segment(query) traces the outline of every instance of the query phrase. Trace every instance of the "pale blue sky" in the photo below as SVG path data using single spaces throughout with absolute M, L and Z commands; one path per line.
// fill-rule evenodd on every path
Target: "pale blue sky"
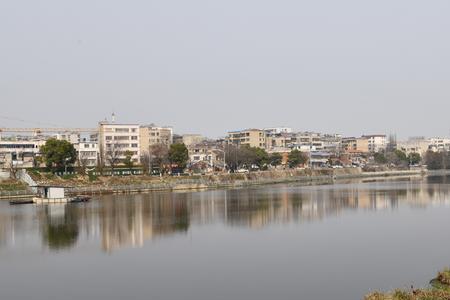
M 190 0 L 141 1 L 85 0 L 0 0 L 0 116 L 60 125 L 91 127 L 115 110 L 119 121 L 171 125 L 180 133 L 202 133 L 209 136 L 221 136 L 227 131 L 247 127 L 290 126 L 300 130 L 314 130 L 352 135 L 395 132 L 401 137 L 412 135 L 449 135 L 450 87 L 450 1 L 384 0 L 375 1 L 349 0 L 287 1 L 245 0 L 209 1 Z M 25 126 L 38 125 L 0 118 L 0 126 Z

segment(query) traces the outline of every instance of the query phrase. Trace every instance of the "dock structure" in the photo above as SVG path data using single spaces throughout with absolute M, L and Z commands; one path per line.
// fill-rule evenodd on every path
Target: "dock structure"
M 33 187 L 37 189 L 37 193 L 38 195 L 37 197 L 33 197 L 33 202 L 37 204 L 60 203 L 66 203 L 70 202 L 70 198 L 65 196 L 65 189 L 68 187 L 59 186 L 39 185 Z

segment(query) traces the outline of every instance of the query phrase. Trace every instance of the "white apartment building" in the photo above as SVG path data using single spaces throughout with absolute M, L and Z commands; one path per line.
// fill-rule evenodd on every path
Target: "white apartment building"
M 269 135 L 276 134 L 287 133 L 291 133 L 293 132 L 292 128 L 288 127 L 270 127 L 268 128 L 264 128 L 264 131 Z
M 436 137 L 434 138 L 430 138 L 429 141 L 429 149 L 432 151 L 437 152 L 446 151 L 450 151 L 450 139 L 448 138 L 444 138 Z
M 58 140 L 65 140 L 69 142 L 74 145 L 78 144 L 80 141 L 80 134 L 78 133 L 59 133 L 53 136 Z
M 397 149 L 398 149 L 404 152 L 408 155 L 411 153 L 418 153 L 422 156 L 429 150 L 430 142 L 430 140 L 426 139 L 423 137 L 414 137 L 416 138 L 411 138 L 406 141 L 403 141 L 397 142 Z
M 98 143 L 99 152 L 103 159 L 106 165 L 108 165 L 108 157 L 111 158 L 111 155 L 116 155 L 121 162 L 126 158 L 126 152 L 129 151 L 132 153 L 132 160 L 137 164 L 140 160 L 140 132 L 139 130 L 140 126 L 136 124 L 117 124 L 113 122 L 110 123 L 105 121 L 99 123 L 98 138 L 99 138 Z
M 21 167 L 33 167 L 35 157 L 39 154 L 40 148 L 42 146 L 45 144 L 45 140 L 22 140 L 18 141 L 6 140 L 0 140 L 0 167 L 7 167 L 12 161 Z
M 84 141 L 85 142 L 80 142 L 79 144 L 75 145 L 78 155 L 78 156 L 79 163 L 89 167 L 93 167 L 97 165 L 99 156 L 99 150 L 98 143 L 95 141 L 88 142 Z
M 301 132 L 297 133 L 296 145 L 298 145 L 302 148 L 308 147 L 310 149 L 314 149 L 318 151 L 322 150 L 324 146 L 324 143 L 322 139 L 322 135 L 320 133 L 312 132 Z
M 190 146 L 198 144 L 206 140 L 206 138 L 199 134 L 185 134 L 182 136 L 182 140 L 183 142 L 187 147 Z
M 386 150 L 387 142 L 387 140 L 386 135 L 380 134 L 376 134 L 378 135 L 363 135 L 362 138 L 364 138 L 368 140 L 368 150 L 373 153 L 382 151 Z

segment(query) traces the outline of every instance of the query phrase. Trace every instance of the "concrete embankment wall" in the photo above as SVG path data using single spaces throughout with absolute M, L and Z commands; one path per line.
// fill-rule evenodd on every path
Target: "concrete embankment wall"
M 282 183 L 288 183 L 299 182 L 316 184 L 325 183 L 331 183 L 335 180 L 344 179 L 371 178 L 394 177 L 421 175 L 425 174 L 421 170 L 407 171 L 363 172 L 358 168 L 346 168 L 348 169 L 304 170 L 283 170 L 254 172 L 246 174 L 223 174 L 188 177 L 171 177 L 163 178 L 146 182 L 121 184 L 103 184 L 84 186 L 76 186 L 66 191 L 67 195 L 86 194 L 137 193 L 155 191 L 169 191 L 192 190 L 222 188 L 244 187 L 249 186 Z M 30 197 L 29 192 L 24 191 L 0 193 L 0 199 L 4 199 L 20 197 Z
M 245 174 L 229 174 L 211 175 L 194 178 L 175 178 L 163 179 L 157 182 L 121 185 L 108 185 L 81 187 L 77 187 L 67 191 L 70 194 L 97 194 L 120 193 L 134 193 L 152 191 L 168 191 L 191 190 L 220 188 L 241 187 L 270 184 L 295 182 L 314 183 L 331 183 L 335 180 L 342 179 L 370 178 L 394 176 L 406 176 L 421 175 L 422 171 L 401 171 L 371 172 L 365 173 L 356 167 L 351 169 L 317 170 L 284 170 L 256 172 Z

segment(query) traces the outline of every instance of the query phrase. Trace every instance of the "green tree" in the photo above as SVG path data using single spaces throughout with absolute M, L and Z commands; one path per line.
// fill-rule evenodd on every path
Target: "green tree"
M 46 141 L 46 142 L 40 149 L 41 154 L 46 164 L 46 166 L 55 169 L 61 169 L 75 162 L 77 157 L 75 148 L 70 142 L 63 140 L 58 140 L 53 138 Z
M 128 150 L 123 154 L 125 155 L 124 164 L 127 168 L 131 171 L 134 165 L 134 163 L 132 159 L 133 153 L 133 152 Z
M 258 166 L 260 168 L 264 167 L 269 161 L 269 156 L 267 152 L 264 149 L 256 147 L 250 147 L 250 151 L 252 152 L 252 164 L 254 164 Z
M 424 159 L 428 169 L 431 170 L 445 169 L 449 167 L 450 165 L 449 160 L 450 160 L 449 156 L 447 152 L 439 152 L 427 151 L 427 152 Z
M 408 158 L 405 152 L 404 152 L 400 150 L 395 150 L 394 152 L 400 162 L 408 162 Z
M 170 147 L 168 155 L 169 160 L 171 164 L 176 164 L 179 168 L 183 169 L 186 168 L 187 163 L 189 159 L 189 157 L 188 150 L 184 143 L 180 144 L 172 144 Z
M 421 155 L 418 153 L 411 153 L 408 155 L 408 159 L 409 161 L 412 165 L 416 165 L 420 163 L 421 161 Z
M 405 166 L 409 164 L 409 161 L 407 156 L 406 153 L 400 150 L 396 149 L 396 150 L 388 152 L 385 155 L 385 157 L 388 163 L 391 164 L 398 166 L 402 166 L 401 165 Z M 381 157 L 381 161 L 383 160 Z
M 275 166 L 281 165 L 282 161 L 282 155 L 279 153 L 272 153 L 269 157 L 269 161 L 270 165 Z
M 377 164 L 386 164 L 388 161 L 384 154 L 380 152 L 378 152 L 374 154 L 374 159 Z
M 299 166 L 297 165 L 305 164 L 308 160 L 307 156 L 303 153 L 298 150 L 295 149 L 291 151 L 288 156 L 288 163 L 290 168 L 293 168 Z

